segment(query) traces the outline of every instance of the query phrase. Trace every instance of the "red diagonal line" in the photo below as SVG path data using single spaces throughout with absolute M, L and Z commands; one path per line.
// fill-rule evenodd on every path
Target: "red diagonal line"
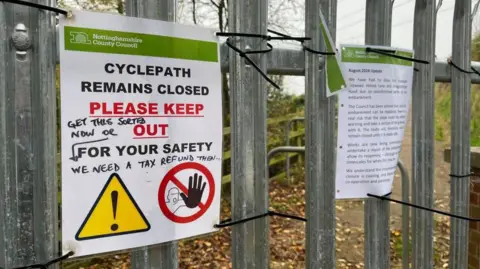
M 173 185 L 174 183 L 188 198 L 188 190 L 176 177 L 172 176 L 173 177 L 169 179 L 172 181 Z M 198 206 L 199 206 L 201 210 L 204 210 L 205 206 L 204 204 L 200 202 Z

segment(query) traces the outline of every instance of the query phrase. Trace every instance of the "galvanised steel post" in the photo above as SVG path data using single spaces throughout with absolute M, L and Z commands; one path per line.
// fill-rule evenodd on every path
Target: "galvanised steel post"
M 410 233 L 410 209 L 408 205 L 403 205 L 402 208 L 402 269 L 409 269 Z M 403 163 L 399 159 L 397 166 L 401 173 L 402 191 L 402 200 L 405 202 L 409 202 L 409 197 L 410 185 L 409 174 Z
M 413 46 L 415 58 L 430 61 L 431 64 L 414 64 L 419 71 L 414 73 L 412 93 L 412 198 L 412 203 L 433 208 L 433 192 L 435 163 L 434 158 L 434 77 L 435 47 L 436 0 L 417 0 L 415 5 L 414 22 L 414 42 Z M 433 213 L 424 210 L 412 209 L 412 268 L 433 268 Z
M 232 219 L 237 220 L 257 214 L 265 213 L 268 209 L 267 149 L 266 114 L 266 80 L 251 66 L 246 65 L 246 61 L 235 51 L 229 50 L 231 118 L 231 148 L 232 156 L 231 161 L 232 187 Z M 255 268 L 268 268 L 268 258 L 269 250 L 268 239 L 269 235 L 268 218 L 262 218 L 254 221 L 232 226 L 232 265 L 234 269 Z M 267 34 L 267 0 L 229 0 L 229 31 L 233 32 L 263 34 Z M 259 38 L 233 37 L 230 42 L 243 51 L 248 50 L 261 50 L 267 48 L 266 41 Z M 249 56 L 260 68 L 266 72 L 266 54 L 250 54 Z
M 471 109 L 471 84 L 470 75 L 455 69 L 452 69 L 452 76 L 451 129 L 451 174 L 456 175 L 466 175 L 470 174 L 470 131 Z M 452 62 L 461 68 L 470 71 L 471 51 L 471 26 L 472 20 L 471 13 L 471 0 L 456 0 L 455 5 L 453 23 L 452 48 Z M 449 266 L 453 269 L 468 268 L 468 233 L 469 223 L 463 220 L 451 218 L 450 239 L 451 244 L 450 249 L 450 257 Z M 469 203 L 470 177 L 459 178 L 451 177 L 451 211 L 456 214 L 464 216 L 469 216 Z
M 56 173 L 57 164 L 56 159 L 56 75 L 55 13 L 17 4 L 0 2 L 0 267 L 12 268 L 37 263 L 43 263 L 59 256 L 58 229 L 58 205 L 57 196 L 58 192 Z M 38 0 L 37 3 L 55 7 L 55 0 Z
M 365 248 L 364 252 L 365 258 L 365 269 L 377 269 L 390 268 L 389 253 L 390 246 L 389 239 L 389 226 L 390 206 L 389 202 L 376 199 L 367 199 L 365 202 L 365 211 L 364 215 L 365 229 Z M 384 45 L 389 46 L 391 41 L 391 27 L 392 11 L 391 0 L 366 0 L 365 44 L 372 45 Z
M 178 247 L 176 241 L 149 247 L 145 247 L 133 252 L 131 256 L 131 269 L 174 269 L 178 268 L 178 256 L 177 251 Z M 175 21 L 176 0 L 126 0 L 126 14 L 129 16 L 168 21 Z
M 402 268 L 406 269 L 410 268 L 409 256 L 410 248 L 410 207 L 404 204 L 402 207 Z M 410 180 L 408 176 L 408 172 L 403 162 L 399 160 L 397 166 L 400 171 L 400 176 L 402 179 L 402 201 L 406 202 L 410 201 Z
M 312 269 L 325 268 L 335 268 L 335 136 L 336 132 L 335 125 L 335 104 L 336 98 L 326 98 L 326 79 L 324 69 L 324 59 L 319 55 L 309 52 L 305 52 L 305 112 L 306 148 L 305 165 L 306 187 L 306 216 L 308 220 L 306 226 L 306 268 Z M 305 13 L 305 35 L 312 38 L 304 44 L 317 51 L 325 51 L 325 45 L 321 34 L 319 10 L 322 10 L 331 32 L 335 34 L 335 21 L 336 1 L 306 0 Z

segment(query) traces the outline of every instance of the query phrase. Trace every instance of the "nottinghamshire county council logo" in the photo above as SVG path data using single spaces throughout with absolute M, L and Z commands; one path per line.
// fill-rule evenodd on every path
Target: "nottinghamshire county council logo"
M 71 43 L 82 44 L 91 44 L 91 40 L 89 40 L 88 36 L 86 33 L 82 32 L 70 32 L 71 39 L 70 40 Z
M 345 57 L 350 58 L 351 58 L 355 57 L 355 53 L 352 49 L 346 48 L 344 46 L 343 50 L 344 50 L 343 54 L 344 52 Z

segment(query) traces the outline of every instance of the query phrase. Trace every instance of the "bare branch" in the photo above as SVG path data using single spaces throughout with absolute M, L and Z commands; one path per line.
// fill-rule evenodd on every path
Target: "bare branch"
M 475 16 L 477 14 L 480 3 L 480 0 L 478 0 L 474 7 L 471 17 L 472 22 L 473 20 L 473 19 Z
M 209 1 L 217 8 L 218 24 L 218 28 L 220 31 L 224 31 L 224 16 L 225 4 L 225 0 L 219 0 L 221 1 L 217 4 L 212 0 Z
M 196 24 L 197 24 L 196 17 L 196 0 L 192 0 L 192 13 L 193 23 Z
M 216 7 L 218 9 L 220 9 L 220 5 L 216 3 L 212 0 L 210 0 L 210 3 Z M 223 1 L 224 0 L 220 1 L 223 2 Z
M 230 0 L 222 0 L 223 3 L 224 1 L 224 8 L 225 6 L 224 11 L 225 9 L 226 22 L 224 26 L 224 31 L 227 31 L 229 26 L 229 14 L 228 9 L 229 5 L 228 1 Z

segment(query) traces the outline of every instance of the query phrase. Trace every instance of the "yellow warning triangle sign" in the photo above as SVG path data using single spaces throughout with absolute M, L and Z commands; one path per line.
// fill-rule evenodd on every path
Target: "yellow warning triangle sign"
M 135 233 L 148 231 L 151 228 L 149 223 L 117 173 L 113 173 L 108 180 L 79 229 L 75 237 L 78 240 L 85 240 Z

